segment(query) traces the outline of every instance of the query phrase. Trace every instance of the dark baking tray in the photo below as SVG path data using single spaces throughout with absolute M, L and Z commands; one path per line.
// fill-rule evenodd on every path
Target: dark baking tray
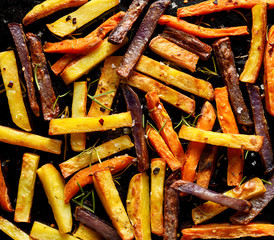
M 25 152 L 37 152 L 41 157 L 40 166 L 48 162 L 52 163 L 57 167 L 63 160 L 63 155 L 56 155 L 1 143 L 0 144 L 0 157 L 3 169 L 9 188 L 12 205 L 15 206 L 22 157 Z M 7 27 L 7 23 L 12 22 L 21 22 L 26 13 L 42 0 L 0 0 L 0 51 L 4 51 L 8 49 L 14 49 L 14 44 Z M 232 26 L 243 25 L 248 24 L 249 29 L 251 29 L 251 11 L 241 9 L 237 11 L 243 13 L 248 22 L 236 11 L 218 13 L 204 16 L 203 22 L 209 23 L 211 27 Z M 40 221 L 49 225 L 55 223 L 52 212 L 39 179 L 37 177 L 32 212 L 32 222 L 35 220 Z M 40 35 L 43 41 L 58 41 L 47 29 L 45 24 L 52 22 L 72 10 L 69 10 L 64 10 L 46 18 L 38 21 L 24 28 L 25 32 L 29 31 Z M 260 161 L 259 155 L 255 153 L 249 153 L 245 165 L 245 176 L 251 177 L 257 176 L 268 180 L 269 176 L 264 176 Z M 181 202 L 180 207 L 180 228 L 189 227 L 193 224 L 190 217 L 190 209 L 194 207 L 193 203 L 199 203 L 198 199 L 188 197 Z M 225 182 L 226 174 L 226 158 L 220 158 L 214 177 L 210 186 L 218 191 L 226 190 Z M 251 35 L 242 37 L 231 37 L 232 47 L 235 56 L 242 56 L 248 53 Z M 119 7 L 111 10 L 106 14 L 79 31 L 83 36 L 89 32 L 102 22 L 104 17 L 108 17 L 115 11 L 123 10 L 126 11 L 131 1 L 125 0 L 121 0 Z M 7 100 L 4 93 L 0 95 L 0 124 L 5 126 L 16 127 L 11 120 Z M 136 167 L 133 166 L 123 174 L 120 181 L 121 185 L 116 185 L 119 191 L 122 199 L 125 203 L 128 184 L 132 176 L 137 173 Z M 34 132 L 47 137 L 48 123 L 41 118 L 37 118 L 29 111 Z M 87 146 L 91 146 L 99 137 L 103 142 L 122 134 L 123 128 L 114 132 L 98 133 L 90 134 Z M 274 223 L 273 213 L 274 205 L 272 201 L 255 220 L 258 221 Z M 65 93 L 72 86 L 66 86 L 61 79 L 52 75 L 52 82 L 57 95 Z M 115 112 L 125 111 L 126 107 L 122 97 L 121 91 L 119 90 L 113 106 Z M 175 124 L 180 120 L 181 112 L 175 108 L 165 105 Z M 184 5 L 183 0 L 172 0 L 174 4 L 169 6 L 166 12 L 167 14 L 176 15 L 176 9 L 175 4 L 179 7 Z M 232 211 L 228 210 L 209 222 L 227 222 Z M 96 196 L 96 214 L 109 221 L 99 200 Z M 94 80 L 99 77 L 102 63 L 86 76 L 81 79 L 85 80 L 87 76 Z M 71 95 L 59 100 L 61 109 L 71 104 Z M 214 77 L 209 80 L 215 87 L 223 86 L 222 78 Z M 273 136 L 274 127 L 273 118 L 266 113 L 270 131 L 270 135 Z M 29 234 L 32 224 L 20 223 L 15 224 Z M 240 73 L 244 65 L 245 59 L 237 58 L 236 63 L 237 68 Z M 268 10 L 268 25 L 270 26 L 274 23 L 273 10 Z M 13 221 L 13 214 L 7 213 L 0 209 L 0 215 L 12 221 Z M 155 59 L 164 61 L 147 48 L 145 54 Z M 212 60 L 206 62 L 200 61 L 198 65 L 207 67 L 213 69 Z M 198 114 L 203 102 L 204 101 L 196 96 L 197 106 L 196 111 Z M 52 54 L 47 56 L 49 62 L 52 63 L 60 56 Z M 0 240 L 11 239 L 0 231 Z M 197 72 L 194 75 L 203 79 L 207 79 L 207 76 Z M 245 86 L 241 85 L 247 104 L 249 103 L 246 93 Z M 137 90 L 142 102 L 145 106 L 144 94 Z M 199 20 L 200 16 L 186 19 L 192 22 Z M 70 149 L 67 153 L 67 159 L 75 155 Z M 160 33 L 164 27 L 158 26 L 154 34 Z M 256 84 L 262 86 L 262 72 Z M 251 133 L 255 130 L 251 129 L 240 129 L 241 132 L 247 132 Z M 202 1 L 196 0 L 192 0 L 187 4 L 193 4 Z M 133 33 L 138 27 L 139 21 L 133 26 Z M 88 192 L 94 187 L 90 185 L 85 188 Z M 123 54 L 126 48 L 125 47 L 116 54 Z M 203 40 L 211 45 L 214 40 Z M 221 157 L 225 151 L 219 151 L 219 157 Z M 258 238 L 268 240 L 274 238 L 268 237 Z M 220 127 L 216 122 L 215 131 Z M 153 235 L 153 239 L 162 239 L 154 235 Z M 126 153 L 134 154 L 134 150 Z M 187 142 L 182 142 L 186 148 Z M 151 156 L 157 156 L 152 151 Z M 63 137 L 56 137 L 62 140 Z M 274 141 L 272 136 L 272 146 Z M 247 240 L 254 238 L 245 238 Z M 144 112 L 147 114 L 145 107 Z

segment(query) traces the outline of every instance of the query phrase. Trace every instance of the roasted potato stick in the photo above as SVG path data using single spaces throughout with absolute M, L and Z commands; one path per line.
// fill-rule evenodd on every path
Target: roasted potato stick
M 74 82 L 73 99 L 72 103 L 71 116 L 73 118 L 82 117 L 86 117 L 86 113 L 87 93 L 87 82 Z M 70 142 L 71 144 L 71 149 L 74 151 L 82 151 L 85 149 L 86 145 L 86 134 L 84 133 L 80 133 L 78 134 L 71 134 Z
M 111 55 L 120 48 L 127 43 L 128 39 L 126 38 L 123 43 L 118 45 L 114 45 L 108 42 L 108 39 L 105 39 L 98 47 L 87 54 L 88 55 L 81 56 L 76 59 L 69 64 L 63 71 L 60 75 L 63 80 L 66 84 L 70 84 L 70 83 L 75 81 L 79 78 L 88 73 L 91 69 L 104 60 L 107 56 Z M 90 1 L 93 2 L 95 1 Z
M 255 135 L 235 134 L 228 134 L 209 131 L 207 131 L 196 128 L 183 125 L 179 133 L 179 138 L 182 138 L 190 141 L 194 141 L 202 143 L 207 143 L 212 145 L 228 147 L 233 148 L 243 149 L 245 150 L 258 152 L 261 148 L 263 143 L 263 138 L 264 137 Z
M 77 229 L 73 234 L 74 237 L 79 238 L 83 240 L 103 240 L 102 236 L 93 230 L 92 230 L 81 223 L 80 223 Z
M 156 91 L 160 99 L 164 101 L 185 112 L 193 114 L 195 110 L 195 101 L 192 99 L 171 88 L 170 88 L 163 84 L 151 78 L 139 73 L 135 72 L 133 72 L 131 76 L 127 79 L 126 83 L 131 86 L 139 89 L 145 92 Z
M 151 185 L 150 206 L 150 210 L 151 232 L 157 235 L 162 236 L 164 231 L 163 224 L 163 213 L 164 191 L 165 174 L 166 170 L 166 163 L 164 159 L 159 158 L 157 159 L 152 159 L 151 162 Z
M 20 229 L 18 228 L 12 223 L 4 218 L 0 216 L 0 230 L 2 231 L 13 239 L 16 240 L 33 240 L 27 234 Z
M 29 11 L 23 19 L 23 23 L 24 25 L 28 25 L 34 22 L 39 19 L 46 17 L 56 12 L 66 8 L 75 7 L 85 4 L 88 0 L 47 0 L 37 5 L 30 11 Z
M 35 149 L 39 150 L 56 154 L 61 154 L 61 148 L 62 142 L 61 140 L 53 139 L 25 132 L 7 127 L 3 126 L 0 126 L 0 141 L 6 143 Z
M 164 38 L 159 36 L 157 36 L 150 41 L 149 46 L 151 50 L 162 57 L 175 63 L 181 67 L 185 68 L 193 72 L 195 71 L 197 63 L 199 59 L 199 57 L 195 54 L 187 50 Z
M 267 17 L 267 3 L 262 3 L 264 4 L 259 4 L 253 7 L 252 10 L 252 17 L 253 21 L 252 30 L 252 38 L 249 52 L 249 56 L 245 64 L 244 69 L 239 78 L 240 81 L 245 82 L 251 83 L 255 83 L 259 74 L 261 67 L 263 59 L 265 44 L 266 39 Z
M 0 160 L 0 193 L 1 191 L 0 198 L 0 205 L 2 209 L 9 212 L 13 212 L 14 211 L 11 204 L 10 199 L 8 195 L 8 190 L 5 181 L 2 171 L 2 167 L 1 162 Z
M 228 223 L 223 223 L 219 224 L 213 223 L 214 224 L 209 224 L 197 226 L 190 228 L 183 229 L 182 232 L 183 236 L 182 236 L 181 240 L 190 240 L 198 238 L 205 239 L 232 239 L 246 237 L 257 237 L 270 236 L 274 236 L 274 225 L 272 224 L 257 223 L 253 223 L 246 225 L 232 225 Z
M 35 183 L 36 179 L 36 173 L 38 166 L 40 158 L 40 156 L 32 153 L 25 153 L 23 156 L 21 171 L 21 172 L 18 189 L 16 205 L 14 216 L 14 221 L 17 222 L 30 222 L 32 204 L 34 192 Z
M 151 240 L 150 222 L 149 199 L 150 201 L 149 190 L 149 178 L 145 172 L 143 172 L 133 176 L 129 184 L 126 203 L 126 207 L 129 218 L 133 226 L 134 233 L 136 240 Z
M 129 148 L 133 147 L 134 145 L 131 141 L 130 137 L 127 135 L 114 139 L 93 148 L 92 147 L 83 152 L 76 156 L 60 164 L 59 164 L 63 177 L 66 178 L 68 177 L 79 170 L 85 167 L 98 161 L 99 156 L 101 160 L 114 154 Z
M 97 100 L 105 106 L 109 108 L 111 108 L 112 103 L 119 85 L 120 84 L 120 80 L 117 74 L 116 73 L 116 69 L 119 65 L 122 57 L 116 56 L 110 56 L 105 59 L 104 66 L 101 72 L 100 80 L 99 80 L 95 94 L 94 93 L 95 96 L 101 94 L 109 92 L 110 93 L 96 98 L 96 100 Z M 110 114 L 110 110 L 103 107 L 94 101 L 93 100 L 88 113 L 89 118 L 90 117 L 97 117 Z
M 152 59 L 144 55 L 142 55 L 135 67 L 136 70 L 162 81 L 169 85 L 169 84 L 179 88 L 183 90 L 194 94 L 200 97 L 204 98 L 208 100 L 213 100 L 214 94 L 212 85 L 208 82 L 197 78 L 168 66 L 161 62 Z
M 55 167 L 51 164 L 46 164 L 37 170 L 37 173 L 41 181 L 54 215 L 54 217 L 58 226 L 60 233 L 67 233 L 71 231 L 72 227 L 72 216 L 70 204 L 64 202 L 64 190 L 65 184 L 64 180 L 61 175 Z
M 93 175 L 93 180 L 96 191 L 99 196 L 102 203 L 107 213 L 111 220 L 113 225 L 116 229 L 120 237 L 124 240 L 129 240 L 134 238 L 133 230 L 131 224 L 121 200 L 118 192 L 113 181 L 111 173 L 109 169 L 105 169 L 95 172 Z M 145 210 L 147 211 L 147 207 Z
M 52 33 L 61 37 L 63 37 L 69 34 L 70 34 L 81 27 L 94 19 L 103 13 L 119 4 L 119 0 L 93 0 L 88 2 L 75 11 L 69 14 L 64 16 L 53 23 L 47 25 L 48 28 Z M 68 16 L 70 16 L 68 21 Z
M 64 55 L 54 63 L 51 67 L 51 69 L 56 76 L 58 76 L 73 60 L 78 59 L 76 58 L 80 56 L 76 54 L 77 55 L 70 54 L 66 54 Z
M 259 195 L 265 192 L 267 190 L 266 189 L 262 182 L 259 178 L 254 178 L 246 182 L 242 185 L 235 188 L 224 193 L 222 193 L 226 196 L 247 200 Z M 192 218 L 195 224 L 199 224 L 212 218 L 227 209 L 228 207 L 209 201 L 202 205 L 192 209 Z
M 125 112 L 121 113 L 110 115 L 99 117 L 84 117 L 74 118 L 54 119 L 50 121 L 49 131 L 49 135 L 56 135 L 74 133 L 80 133 L 98 131 L 104 131 L 117 128 L 124 127 L 132 127 L 132 120 L 130 112 Z
M 28 115 L 25 106 L 23 99 L 19 78 L 18 72 L 15 55 L 13 51 L 0 52 L 0 63 L 1 73 L 5 87 L 10 111 L 13 122 L 20 128 L 26 131 L 32 131 L 30 124 Z

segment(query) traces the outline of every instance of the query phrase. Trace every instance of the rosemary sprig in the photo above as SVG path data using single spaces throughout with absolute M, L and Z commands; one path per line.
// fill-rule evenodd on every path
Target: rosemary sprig
M 231 10 L 237 13 L 242 16 L 246 23 L 248 22 L 246 18 L 243 13 L 237 10 Z
M 155 126 L 151 123 L 148 121 L 147 120 L 147 124 L 151 126 L 152 128 L 158 132 L 159 132 Z
M 244 156 L 244 159 L 248 159 L 247 158 L 249 151 L 247 149 Z
M 181 123 L 185 122 L 183 121 L 189 118 L 192 114 L 191 112 L 187 117 L 185 117 L 182 115 L 180 122 L 173 128 L 176 129 L 181 125 L 183 124 Z M 187 122 L 187 124 L 188 124 L 188 123 Z
M 211 70 L 206 67 L 201 67 L 203 68 L 200 67 L 196 69 L 198 70 L 196 71 L 199 71 L 207 75 L 212 76 L 217 76 L 219 75 L 215 72 Z
M 90 89 L 92 84 L 99 81 L 99 78 L 96 79 L 91 82 L 89 82 L 87 90 L 88 93 Z
M 192 125 L 194 128 L 196 125 L 196 123 L 198 119 L 202 114 L 203 113 L 198 114 L 194 119 Z
M 165 126 L 167 122 L 166 120 L 165 122 L 162 126 L 158 132 L 160 133 L 163 129 Z
M 40 68 L 40 65 L 39 64 L 35 64 L 34 75 L 34 79 L 37 86 L 37 88 L 40 92 L 40 87 L 38 81 L 37 75 L 37 71 L 38 65 Z
M 53 110 L 55 110 L 56 105 L 60 97 L 61 98 L 62 98 L 69 94 L 71 91 L 70 89 L 69 91 L 64 94 L 60 95 L 58 95 L 53 105 Z
M 115 91 L 113 90 L 114 91 L 109 91 L 104 93 L 92 96 L 89 94 L 87 94 L 88 97 L 104 108 L 110 111 L 112 111 L 114 110 L 106 106 L 96 99 L 98 97 L 104 96 L 113 92 Z
M 268 181 L 261 178 L 261 181 L 267 184 L 272 185 L 272 183 Z
M 246 178 L 246 176 L 244 176 L 239 184 L 239 186 L 241 186 L 245 180 Z

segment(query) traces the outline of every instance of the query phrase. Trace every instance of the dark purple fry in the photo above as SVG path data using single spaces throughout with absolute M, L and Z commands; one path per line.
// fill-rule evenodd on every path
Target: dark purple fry
M 230 102 L 238 124 L 252 127 L 253 123 L 251 119 L 246 105 L 244 101 L 242 93 L 239 86 L 239 81 L 238 74 L 236 70 L 233 52 L 232 53 L 230 41 L 228 37 L 226 37 L 215 41 L 212 46 L 213 46 L 213 50 L 215 54 L 217 63 L 222 77 L 225 84 L 227 88 L 229 95 Z
M 113 44 L 121 44 L 123 41 L 126 35 L 143 10 L 146 5 L 147 5 L 148 1 L 149 0 L 133 0 L 129 8 L 126 12 L 125 16 L 123 18 L 116 27 L 110 34 L 108 40 L 110 42 Z
M 131 112 L 132 119 L 134 123 L 132 127 L 134 141 L 136 152 L 138 163 L 138 169 L 141 173 L 142 172 L 146 171 L 149 167 L 149 158 L 146 140 L 145 137 L 145 131 L 143 127 L 143 113 L 138 95 L 127 85 L 122 85 L 122 88 L 123 92 L 126 102 L 127 106 L 127 110 Z
M 274 169 L 274 165 L 273 152 L 271 144 L 270 136 L 269 135 L 267 123 L 264 113 L 264 111 L 260 94 L 259 88 L 260 87 L 249 84 L 247 84 L 247 88 L 253 115 L 253 118 L 255 129 L 256 134 L 264 137 L 263 145 L 260 151 L 259 151 L 263 166 L 264 166 L 265 172 L 266 173 L 272 172 Z
M 179 215 L 179 194 L 172 188 L 171 187 L 172 184 L 179 179 L 179 171 L 174 171 L 176 172 L 172 172 L 172 173 L 165 182 L 165 190 L 164 211 L 164 232 L 163 239 L 166 240 L 177 240 L 178 217 Z
M 251 209 L 251 205 L 248 201 L 240 199 L 229 197 L 200 186 L 197 184 L 190 182 L 182 180 L 177 181 L 171 185 L 171 187 L 178 191 L 196 196 L 201 199 L 214 202 L 242 212 L 247 212 Z
M 121 239 L 117 232 L 110 224 L 99 218 L 94 214 L 88 210 L 85 209 L 80 207 L 76 207 L 75 213 L 75 217 L 77 221 L 79 221 L 86 226 L 91 229 L 95 231 L 101 235 L 104 239 L 109 240 L 121 240 Z
M 166 8 L 169 4 L 171 0 L 157 0 L 156 2 L 152 3 L 140 25 L 136 34 L 130 44 L 124 56 L 118 69 L 117 70 L 117 74 L 122 78 L 128 78 L 132 72 L 140 57 L 144 51 L 157 25 L 158 21 L 160 17 L 164 12 Z
M 198 38 L 192 35 L 176 29 L 166 26 L 163 33 L 159 35 L 165 38 L 170 41 L 191 52 L 195 53 L 197 55 L 203 60 L 208 60 L 211 54 L 212 50 L 211 46 L 208 45 L 199 40 Z
M 26 42 L 25 35 L 23 31 L 22 24 L 14 23 L 9 23 L 8 26 L 14 41 L 19 57 L 22 67 L 26 84 L 29 102 L 32 110 L 34 114 L 38 117 L 39 117 L 40 113 L 40 109 L 39 105 L 37 101 L 36 93 L 34 84 L 33 73 L 29 55 L 29 53 Z
M 47 62 L 44 53 L 43 53 L 41 40 L 33 33 L 27 33 L 26 36 L 29 42 L 29 46 L 32 60 L 32 66 L 36 74 L 39 87 L 38 90 L 40 94 L 40 98 L 44 120 L 50 120 L 58 116 L 60 111 L 58 104 L 54 105 L 56 98 L 52 85 L 51 79 L 47 67 Z
M 249 213 L 237 212 L 232 216 L 230 217 L 230 221 L 234 224 L 247 224 L 251 222 L 270 202 L 274 197 L 274 176 L 273 174 L 269 181 L 272 184 L 265 184 L 266 192 L 250 200 L 252 207 Z

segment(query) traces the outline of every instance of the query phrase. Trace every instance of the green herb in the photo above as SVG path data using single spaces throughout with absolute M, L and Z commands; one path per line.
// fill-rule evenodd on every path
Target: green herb
M 187 117 L 185 117 L 182 115 L 180 122 L 173 128 L 176 129 L 181 125 L 183 125 L 181 124 L 185 121 L 184 120 L 189 118 L 192 114 L 191 112 Z M 188 123 L 187 122 L 187 124 L 188 124 Z
M 89 92 L 90 88 L 92 84 L 99 81 L 99 78 L 98 78 L 94 80 L 88 84 L 87 92 Z
M 104 96 L 113 92 L 116 92 L 114 91 L 115 90 L 111 91 L 100 94 L 92 96 L 90 94 L 86 95 L 98 104 L 104 108 L 110 111 L 114 111 L 112 109 L 104 105 L 99 101 L 95 98 L 99 97 Z
M 209 216 L 207 213 L 202 210 L 200 206 L 196 206 L 198 205 L 194 203 L 194 205 L 203 215 L 208 216 Z
M 202 114 L 201 113 L 199 114 L 195 117 L 193 122 L 192 125 L 194 128 L 198 119 Z
M 242 16 L 246 23 L 248 22 L 246 18 L 243 13 L 237 10 L 231 10 L 237 13 Z
M 97 149 L 95 148 L 93 149 L 95 150 L 99 163 L 102 163 Z
M 249 152 L 248 149 L 245 153 L 244 159 L 248 159 L 247 158 Z
M 218 74 L 214 71 L 211 70 L 206 67 L 202 67 L 201 69 L 200 67 L 196 69 L 198 70 L 196 71 L 199 71 L 207 75 L 214 76 L 218 76 Z
M 35 67 L 34 72 L 34 76 L 35 82 L 37 86 L 37 88 L 40 92 L 40 87 L 38 81 L 37 75 L 37 71 L 38 65 L 40 68 L 39 64 L 36 64 Z
M 159 132 L 160 133 L 165 126 L 167 122 L 167 120 L 160 129 Z
M 241 186 L 246 178 L 246 175 L 245 178 L 244 176 L 239 184 L 239 186 Z
M 272 185 L 272 183 L 266 180 L 262 179 L 261 180 L 261 181 L 267 184 Z
M 142 118 L 142 125 L 144 129 L 145 127 L 145 115 L 143 113 Z
M 149 125 L 155 130 L 159 133 L 159 132 L 155 126 L 151 123 L 148 121 L 147 120 L 148 125 Z
M 62 98 L 69 94 L 71 91 L 70 89 L 69 91 L 62 95 L 58 95 L 53 105 L 53 110 L 55 110 L 56 105 L 60 97 L 61 98 Z

